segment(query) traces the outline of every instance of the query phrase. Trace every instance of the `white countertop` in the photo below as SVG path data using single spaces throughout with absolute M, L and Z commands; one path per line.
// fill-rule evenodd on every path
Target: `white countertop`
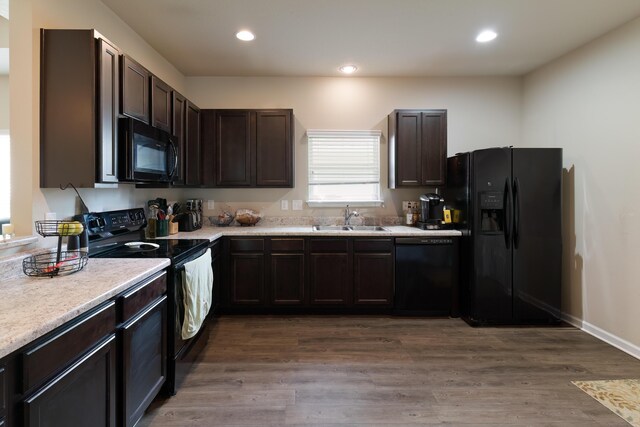
M 214 241 L 224 236 L 287 236 L 285 235 L 325 237 L 327 236 L 354 237 L 373 237 L 377 236 L 392 237 L 419 237 L 442 236 L 462 236 L 461 232 L 457 230 L 422 230 L 414 227 L 402 226 L 382 226 L 390 231 L 313 231 L 311 226 L 262 226 L 258 225 L 249 227 L 218 227 L 206 226 L 198 230 L 190 232 L 182 232 L 162 238 L 163 239 L 206 239 Z
M 170 265 L 169 259 L 106 259 L 91 258 L 81 272 L 52 278 L 33 278 L 25 275 L 3 281 L 0 285 L 0 358 L 7 355 L 118 294 L 146 278 Z

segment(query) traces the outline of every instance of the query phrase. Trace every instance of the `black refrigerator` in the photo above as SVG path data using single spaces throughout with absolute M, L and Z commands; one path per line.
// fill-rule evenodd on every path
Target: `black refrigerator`
M 446 205 L 453 209 L 454 226 L 462 231 L 461 248 L 460 302 L 462 317 L 471 325 L 510 324 L 516 325 L 558 323 L 560 314 L 562 238 L 561 222 L 562 178 L 562 148 L 514 148 L 506 147 L 485 149 L 456 155 L 448 159 L 447 186 L 443 193 Z

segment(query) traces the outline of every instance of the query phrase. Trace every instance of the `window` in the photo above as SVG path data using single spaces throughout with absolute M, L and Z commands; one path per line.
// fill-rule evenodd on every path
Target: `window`
M 382 204 L 380 190 L 380 131 L 344 131 L 310 130 L 306 132 L 308 137 L 309 193 L 309 204 L 327 206 L 331 204 L 376 205 Z
M 10 138 L 8 134 L 0 134 L 0 223 L 4 223 L 9 222 L 10 214 Z

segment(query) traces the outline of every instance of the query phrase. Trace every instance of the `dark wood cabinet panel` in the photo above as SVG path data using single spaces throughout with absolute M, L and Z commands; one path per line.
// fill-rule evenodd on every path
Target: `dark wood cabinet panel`
M 209 187 L 237 188 L 248 187 L 293 187 L 294 179 L 293 111 L 289 109 L 279 109 L 275 110 L 202 110 L 202 146 L 203 162 L 206 166 L 203 175 L 203 185 Z
M 399 185 L 406 186 L 416 186 L 421 185 L 421 152 L 422 146 L 421 142 L 422 136 L 421 117 L 420 113 L 398 113 L 397 118 L 397 123 L 398 129 L 396 139 L 397 148 L 396 155 L 397 179 Z
M 166 330 L 167 320 L 167 297 L 163 296 L 142 312 L 122 327 L 122 385 L 123 395 L 121 401 L 124 426 L 129 427 L 135 425 L 139 420 L 148 406 L 158 393 L 166 378 L 167 336 Z
M 309 257 L 310 270 L 309 285 L 309 302 L 313 305 L 349 305 L 350 301 L 352 280 L 349 267 L 349 255 L 346 253 L 311 253 Z
M 200 114 L 200 109 L 188 100 L 186 106 L 186 128 L 185 133 L 186 145 L 185 168 L 185 185 L 196 186 L 201 185 L 201 152 L 200 123 L 201 119 Z
M 0 419 L 3 419 L 5 417 L 7 410 L 7 399 L 8 393 L 6 387 L 7 382 L 6 377 L 6 369 L 4 364 L 0 363 Z
M 222 187 L 235 187 L 250 186 L 252 182 L 252 168 L 250 120 L 250 112 L 239 110 L 218 110 L 216 114 L 215 161 L 216 176 L 215 185 Z
M 393 300 L 393 270 L 394 266 L 392 253 L 354 253 L 354 304 L 364 304 L 391 305 Z
M 119 50 L 93 30 L 53 30 L 41 29 L 40 53 L 40 188 L 56 188 L 71 182 L 77 187 L 92 188 L 98 183 L 117 183 L 117 118 L 119 107 Z
M 301 305 L 305 303 L 305 294 L 304 290 L 305 286 L 305 276 L 304 253 L 271 253 L 270 257 L 271 259 L 270 267 L 271 271 L 270 277 L 271 289 L 271 303 L 275 305 Z
M 256 187 L 293 187 L 293 139 L 291 122 L 292 110 L 279 110 L 277 111 L 255 111 L 256 170 Z
M 442 110 L 435 110 L 428 112 L 422 112 L 422 137 L 423 141 L 422 145 L 421 162 L 422 169 L 421 174 L 423 185 L 432 185 L 437 186 L 446 184 L 447 134 L 446 111 Z
M 162 273 L 144 281 L 138 285 L 127 291 L 119 297 L 119 302 L 121 306 L 121 316 L 122 322 L 126 322 L 139 313 L 143 309 L 166 293 L 167 289 L 167 278 L 166 271 Z
M 263 305 L 266 303 L 265 294 L 264 253 L 232 253 L 230 256 L 230 271 L 229 296 L 231 305 Z
M 101 306 L 78 318 L 68 326 L 54 332 L 33 346 L 26 349 L 23 355 L 23 391 L 25 392 L 40 384 L 94 345 L 98 341 L 113 331 L 116 324 L 116 314 L 115 303 L 112 301 Z
M 389 187 L 438 186 L 446 184 L 447 134 L 446 110 L 396 110 L 388 116 L 389 134 Z
M 178 164 L 174 184 L 181 185 L 185 183 L 185 168 L 186 146 L 186 121 L 187 101 L 185 97 L 176 91 L 172 91 L 172 134 L 177 137 Z
M 104 39 L 98 39 L 98 67 L 99 73 L 98 122 L 98 150 L 100 150 L 100 159 L 97 163 L 97 182 L 110 183 L 118 182 L 117 173 L 117 149 L 119 94 L 119 50 Z
M 170 86 L 156 76 L 151 76 L 151 124 L 155 127 L 163 130 L 167 132 L 171 132 L 173 119 L 172 114 L 172 90 Z
M 101 426 L 116 426 L 116 346 L 115 335 L 112 335 L 24 401 L 24 423 L 26 427 Z
M 151 75 L 149 71 L 130 57 L 124 54 L 121 63 L 122 72 L 121 75 L 121 114 L 149 123 L 150 121 L 149 98 L 149 93 L 150 79 Z

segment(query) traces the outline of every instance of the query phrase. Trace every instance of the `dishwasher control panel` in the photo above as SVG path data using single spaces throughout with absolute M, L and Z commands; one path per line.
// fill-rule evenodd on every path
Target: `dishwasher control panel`
M 405 238 L 396 238 L 395 243 L 399 245 L 449 245 L 453 244 L 453 238 L 449 237 L 409 237 Z

